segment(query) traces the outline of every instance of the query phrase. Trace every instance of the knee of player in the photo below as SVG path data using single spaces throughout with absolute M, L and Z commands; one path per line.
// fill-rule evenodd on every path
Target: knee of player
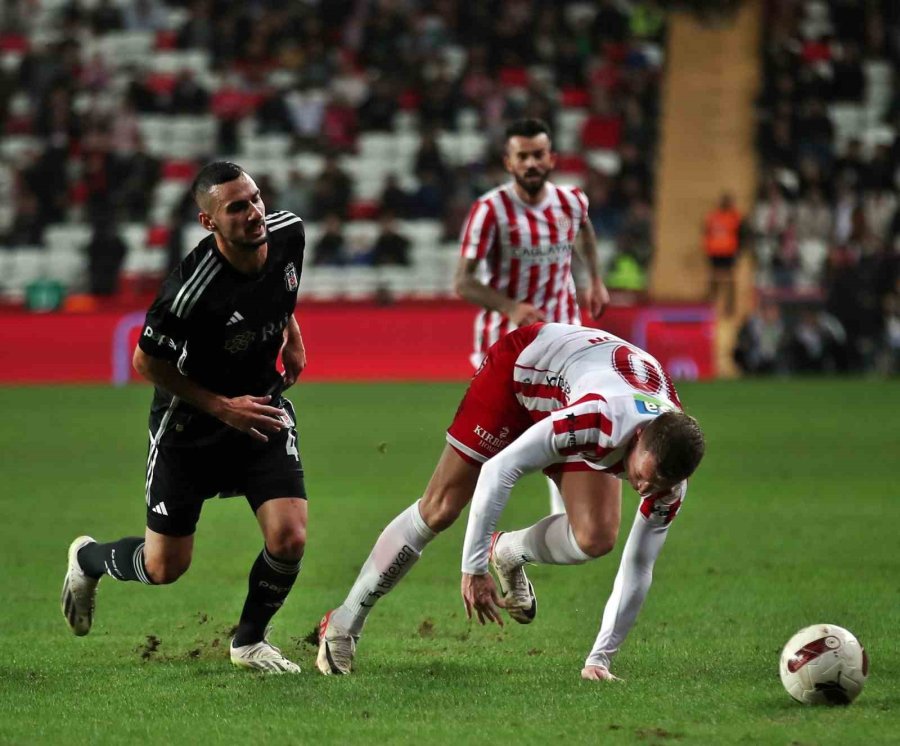
M 173 583 L 179 579 L 190 567 L 190 559 L 185 560 L 179 560 L 145 561 L 145 566 L 147 575 L 152 582 L 157 585 L 164 585 Z
M 592 558 L 597 558 L 605 555 L 611 552 L 615 545 L 617 537 L 617 532 L 610 529 L 600 528 L 580 532 L 574 529 L 575 539 L 580 549 L 587 555 Z
M 272 535 L 266 537 L 266 546 L 270 554 L 278 558 L 288 560 L 300 560 L 304 554 L 306 539 L 306 530 L 303 525 L 282 527 Z

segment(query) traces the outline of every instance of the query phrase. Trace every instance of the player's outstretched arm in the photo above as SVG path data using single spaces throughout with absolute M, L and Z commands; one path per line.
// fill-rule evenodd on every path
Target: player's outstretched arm
M 268 442 L 267 432 L 278 432 L 285 426 L 281 420 L 284 411 L 268 405 L 271 397 L 245 396 L 230 398 L 219 395 L 199 385 L 186 376 L 181 374 L 173 364 L 165 360 L 151 356 L 138 347 L 135 351 L 133 361 L 134 369 L 147 380 L 217 419 L 257 440 Z
M 592 669 L 603 669 L 608 675 L 611 660 L 629 633 L 645 600 L 652 582 L 653 568 L 665 542 L 669 527 L 664 518 L 656 516 L 645 517 L 639 509 L 626 542 L 613 588 L 604 610 L 600 630 L 582 671 L 582 677 L 594 680 L 609 680 L 608 676 Z M 684 493 L 685 484 L 675 487 Z
M 472 576 L 482 576 L 488 573 L 490 542 L 500 516 L 509 498 L 512 488 L 521 476 L 557 462 L 560 458 L 554 446 L 552 420 L 548 417 L 532 426 L 502 451 L 490 459 L 482 466 L 471 503 L 464 544 L 461 571 Z

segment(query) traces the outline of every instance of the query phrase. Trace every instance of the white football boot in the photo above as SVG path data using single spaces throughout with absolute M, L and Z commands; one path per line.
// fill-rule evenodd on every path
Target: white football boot
M 524 572 L 524 564 L 520 559 L 498 549 L 497 544 L 503 532 L 493 532 L 490 550 L 490 564 L 496 574 L 500 592 L 506 603 L 505 609 L 513 619 L 521 624 L 529 624 L 535 619 L 537 610 L 536 596 L 532 585 Z
M 263 640 L 243 646 L 235 647 L 232 640 L 230 647 L 230 658 L 233 665 L 243 668 L 259 671 L 270 674 L 301 673 L 300 667 L 285 657 L 279 649 L 267 641 L 267 636 L 271 630 L 267 629 Z
M 78 551 L 83 547 L 96 541 L 91 536 L 79 536 L 70 545 L 68 551 L 68 563 L 61 594 L 61 609 L 66 621 L 73 633 L 77 636 L 83 636 L 89 633 L 92 625 L 97 586 L 100 578 L 93 578 L 86 575 L 79 564 L 77 557 Z
M 318 670 L 325 675 L 345 675 L 350 674 L 359 636 L 350 634 L 337 628 L 330 621 L 333 613 L 333 609 L 323 617 L 319 625 L 319 646 L 316 663 Z

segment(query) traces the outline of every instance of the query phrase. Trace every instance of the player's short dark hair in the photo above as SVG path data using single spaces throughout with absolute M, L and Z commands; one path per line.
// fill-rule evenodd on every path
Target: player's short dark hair
M 200 201 L 203 195 L 207 194 L 214 186 L 232 181 L 238 178 L 245 172 L 241 167 L 234 163 L 227 161 L 214 161 L 201 168 L 191 185 L 190 192 L 195 201 L 202 208 Z
M 658 416 L 644 431 L 641 438 L 642 445 L 656 458 L 656 470 L 659 477 L 671 482 L 679 482 L 689 477 L 696 469 L 703 457 L 705 450 L 705 438 L 695 418 L 679 411 L 668 411 Z
M 550 127 L 544 120 L 536 118 L 524 118 L 511 122 L 505 130 L 504 143 L 507 143 L 513 137 L 535 137 L 541 134 L 546 134 L 548 138 L 552 141 L 552 135 Z

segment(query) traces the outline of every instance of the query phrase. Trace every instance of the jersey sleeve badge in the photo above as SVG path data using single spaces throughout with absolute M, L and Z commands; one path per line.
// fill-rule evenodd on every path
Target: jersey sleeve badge
M 284 275 L 285 285 L 288 292 L 293 292 L 297 291 L 299 284 L 298 276 L 294 262 L 292 261 L 285 266 Z

